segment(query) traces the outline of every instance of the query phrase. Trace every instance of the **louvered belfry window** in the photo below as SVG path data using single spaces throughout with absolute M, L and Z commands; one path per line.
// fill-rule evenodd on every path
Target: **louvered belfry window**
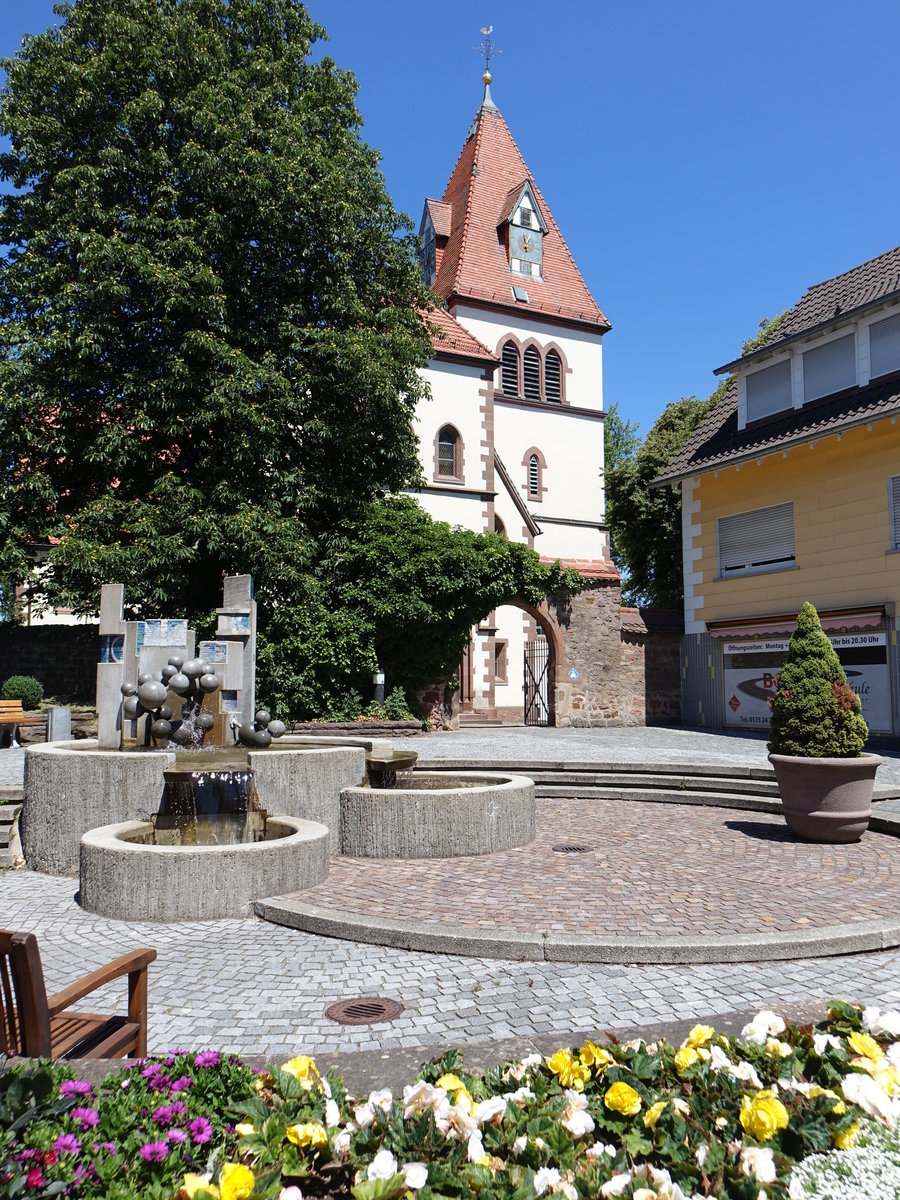
M 528 471 L 528 480 L 529 496 L 536 497 L 540 495 L 540 466 L 539 461 L 536 455 L 532 455 L 529 460 Z
M 547 352 L 545 360 L 545 390 L 546 400 L 551 403 L 561 403 L 561 362 L 558 353 L 552 349 Z
M 517 346 L 512 342 L 506 342 L 502 348 L 501 357 L 501 387 L 504 394 L 510 396 L 518 396 L 519 392 L 518 379 L 519 369 L 519 356 Z
M 872 324 L 869 328 L 871 365 L 870 375 L 874 378 L 900 370 L 900 313 Z
M 793 503 L 786 503 L 718 519 L 716 523 L 719 561 L 719 577 L 775 571 L 792 567 L 795 562 Z
M 540 378 L 541 374 L 539 352 L 532 345 L 524 351 L 524 394 L 526 399 L 540 402 L 541 394 Z
M 438 437 L 437 475 L 444 477 L 455 477 L 459 475 L 457 457 L 458 435 L 452 427 L 444 425 L 439 432 Z

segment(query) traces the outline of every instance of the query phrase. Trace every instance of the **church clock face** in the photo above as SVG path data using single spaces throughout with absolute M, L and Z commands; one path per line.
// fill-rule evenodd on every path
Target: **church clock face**
M 519 260 L 519 262 L 531 264 L 531 270 L 526 273 L 540 274 L 542 258 L 542 232 L 537 229 L 518 229 L 514 227 L 512 231 L 511 242 L 511 258 Z

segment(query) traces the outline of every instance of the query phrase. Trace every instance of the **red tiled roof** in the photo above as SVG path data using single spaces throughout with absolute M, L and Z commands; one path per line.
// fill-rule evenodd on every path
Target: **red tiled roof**
M 480 109 L 445 190 L 442 202 L 453 207 L 450 234 L 433 289 L 444 297 L 485 301 L 522 311 L 560 317 L 593 325 L 604 332 L 611 327 L 589 292 L 547 204 L 530 175 L 528 168 L 498 109 L 485 105 Z M 548 229 L 543 239 L 543 277 L 513 275 L 497 228 L 512 192 L 529 182 Z M 511 289 L 514 283 L 527 288 L 529 304 L 515 302 Z
M 621 628 L 623 632 L 632 634 L 665 633 L 680 634 L 684 632 L 684 621 L 683 612 L 674 610 L 657 610 L 644 608 L 622 607 L 620 611 L 621 615 Z
M 606 560 L 566 559 L 559 559 L 561 566 L 566 569 L 574 569 L 586 578 L 591 579 L 609 578 L 618 581 L 621 577 L 613 562 Z M 540 560 L 542 564 L 549 566 L 556 562 L 556 558 L 541 556 Z
M 436 352 L 468 358 L 481 359 L 493 365 L 499 361 L 495 355 L 447 312 L 442 309 L 434 309 L 423 315 L 431 327 L 432 339 Z
M 452 209 L 450 205 L 442 201 L 431 199 L 426 199 L 426 204 L 434 229 L 436 237 L 450 237 L 451 223 Z

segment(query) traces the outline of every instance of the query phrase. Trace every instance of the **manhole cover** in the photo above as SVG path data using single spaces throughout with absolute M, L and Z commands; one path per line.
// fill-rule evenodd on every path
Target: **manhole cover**
M 325 1010 L 326 1017 L 344 1025 L 359 1025 L 392 1021 L 403 1012 L 403 1005 L 394 1000 L 377 997 L 361 997 L 352 1000 L 335 1003 Z
M 552 846 L 553 852 L 561 854 L 579 854 L 592 852 L 592 847 L 583 844 L 575 843 L 563 843 Z

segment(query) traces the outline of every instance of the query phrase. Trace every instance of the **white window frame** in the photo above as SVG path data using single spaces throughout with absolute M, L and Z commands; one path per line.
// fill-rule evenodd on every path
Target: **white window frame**
M 795 405 L 794 376 L 793 357 L 789 354 L 752 370 L 745 371 L 739 378 L 739 419 L 739 428 L 743 429 L 748 425 L 761 420 L 766 420 L 784 413 L 788 413 Z M 783 366 L 788 363 L 789 381 L 788 402 L 782 407 L 761 415 L 751 415 L 748 382 L 752 377 L 761 374 L 766 371 Z
M 815 403 L 830 396 L 847 390 L 857 385 L 859 377 L 858 352 L 858 343 L 855 326 L 839 328 L 830 336 L 810 344 L 805 347 L 800 357 L 802 374 L 802 386 L 801 395 L 803 405 Z M 852 349 L 853 377 L 852 381 L 839 387 L 832 386 L 826 391 L 814 396 L 807 397 L 807 356 L 819 352 L 836 343 L 852 337 Z
M 796 568 L 793 501 L 782 504 L 769 506 L 717 518 L 716 525 L 717 578 L 723 579 L 774 572 Z M 746 519 L 774 513 L 779 510 L 783 513 L 790 509 L 791 533 L 791 557 L 784 556 L 776 560 L 770 559 L 747 562 L 728 569 L 722 567 L 722 523 L 741 518 Z

